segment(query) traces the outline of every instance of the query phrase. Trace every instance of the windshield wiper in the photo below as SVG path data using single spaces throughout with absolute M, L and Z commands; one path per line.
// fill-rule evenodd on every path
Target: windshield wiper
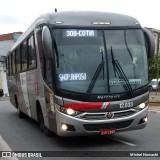
M 100 72 L 104 66 L 104 61 L 102 61 L 98 66 L 94 75 L 87 89 L 86 94 L 86 95 L 90 94 L 93 88 L 100 73 Z
M 125 91 L 127 91 L 130 96 L 130 97 L 134 97 L 134 94 L 131 86 L 128 79 L 125 74 L 121 66 L 118 61 L 119 60 L 115 60 L 114 57 L 112 47 L 111 45 L 111 54 L 113 67 L 115 75 L 116 78 L 116 71 L 117 73 L 119 78 L 123 80 L 124 80 L 124 84 L 122 81 L 123 88 L 124 86 Z
M 105 64 L 103 54 L 103 50 L 100 50 L 100 52 L 102 55 L 102 60 L 100 64 L 98 66 L 95 72 L 95 74 L 94 74 L 92 79 L 87 89 L 86 94 L 86 95 L 90 94 L 94 86 L 101 71 L 103 68 L 103 81 L 104 79 L 104 62 Z

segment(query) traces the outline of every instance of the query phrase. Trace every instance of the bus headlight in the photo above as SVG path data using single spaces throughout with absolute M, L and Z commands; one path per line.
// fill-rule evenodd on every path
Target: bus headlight
M 137 106 L 133 108 L 140 110 L 141 110 L 148 106 L 148 102 L 145 102 L 140 104 Z
M 140 109 L 144 109 L 146 105 L 144 104 L 146 103 L 142 103 L 138 106 Z
M 75 116 L 79 114 L 79 112 L 74 110 L 70 108 L 60 107 L 60 110 L 61 112 L 71 116 Z
M 77 112 L 74 110 L 69 108 L 67 109 L 66 110 L 67 114 L 69 115 L 73 115 Z

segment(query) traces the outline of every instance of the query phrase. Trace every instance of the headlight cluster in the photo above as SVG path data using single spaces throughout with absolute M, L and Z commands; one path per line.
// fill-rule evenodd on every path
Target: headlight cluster
M 139 105 L 133 108 L 140 110 L 141 110 L 145 108 L 149 105 L 149 104 L 148 100 L 147 102 L 142 103 Z
M 70 108 L 60 107 L 60 110 L 61 112 L 71 116 L 75 116 L 79 114 L 81 112 L 77 111 L 76 111 Z

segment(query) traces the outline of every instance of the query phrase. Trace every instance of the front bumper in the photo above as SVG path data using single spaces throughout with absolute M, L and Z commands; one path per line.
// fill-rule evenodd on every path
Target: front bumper
M 146 108 L 131 115 L 126 116 L 118 118 L 109 119 L 97 120 L 89 120 L 78 118 L 72 117 L 62 113 L 56 108 L 56 116 L 57 130 L 57 134 L 60 136 L 65 136 L 63 137 L 72 136 L 79 136 L 96 135 L 100 135 L 100 130 L 105 129 L 116 128 L 116 132 L 126 131 L 133 130 L 141 129 L 145 127 L 146 126 L 146 122 L 142 123 L 142 119 L 148 115 L 148 107 L 146 107 Z M 62 124 L 65 124 L 70 126 L 75 129 L 69 131 L 65 131 L 61 129 Z M 130 110 L 125 110 L 128 111 Z

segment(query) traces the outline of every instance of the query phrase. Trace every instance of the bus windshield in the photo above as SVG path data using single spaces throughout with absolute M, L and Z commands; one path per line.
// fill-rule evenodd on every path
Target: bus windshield
M 77 29 L 53 29 L 53 39 L 55 43 L 56 50 L 58 57 L 58 65 L 56 66 L 57 84 L 59 89 L 68 91 L 73 92 L 88 94 L 108 94 L 121 93 L 126 92 L 126 84 L 132 91 L 148 84 L 147 61 L 146 50 L 144 38 L 143 33 L 141 29 L 131 29 L 109 30 L 99 30 Z

